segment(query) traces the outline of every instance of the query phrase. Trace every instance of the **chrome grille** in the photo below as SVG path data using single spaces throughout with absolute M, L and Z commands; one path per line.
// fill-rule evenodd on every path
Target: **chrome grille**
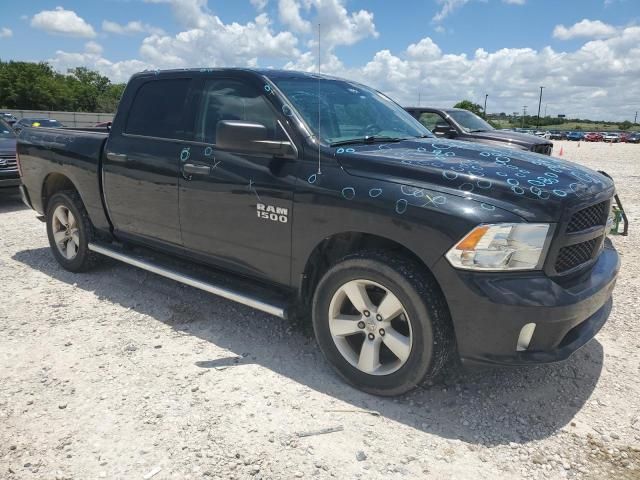
M 0 155 L 0 169 L 16 169 L 17 167 L 17 163 L 16 156 L 14 155 Z

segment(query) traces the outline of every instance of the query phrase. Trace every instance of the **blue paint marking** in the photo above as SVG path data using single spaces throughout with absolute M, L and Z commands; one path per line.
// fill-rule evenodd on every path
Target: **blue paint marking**
M 382 189 L 380 188 L 373 188 L 369 190 L 369 196 L 373 198 L 375 198 L 379 197 L 382 193 Z
M 344 198 L 348 200 L 352 200 L 355 196 L 356 193 L 354 188 L 352 187 L 347 187 L 343 188 L 341 193 Z
M 408 207 L 408 203 L 406 199 L 398 199 L 396 203 L 395 209 L 396 213 L 400 214 L 404 214 L 406 211 Z
M 190 157 L 190 147 L 184 147 L 180 153 L 180 160 L 184 162 L 188 160 Z
M 314 173 L 308 177 L 308 183 L 313 184 L 317 181 L 317 174 Z
M 267 92 L 271 92 L 272 90 L 270 86 L 271 85 L 265 84 L 264 86 L 264 90 Z
M 492 184 L 493 183 L 489 180 L 480 180 L 477 182 L 477 186 L 482 189 L 487 189 L 491 188 Z
M 459 186 L 459 190 L 466 192 L 472 192 L 474 189 L 474 185 L 470 183 L 463 183 L 463 184 Z
M 481 208 L 482 208 L 489 211 L 493 211 L 497 208 L 495 206 L 483 203 L 481 203 Z
M 443 173 L 443 177 L 448 180 L 454 180 L 458 178 L 459 174 L 454 171 L 444 171 Z
M 293 111 L 292 110 L 288 105 L 284 104 L 283 103 L 282 110 L 284 115 L 287 116 L 291 116 L 293 115 Z
M 508 177 L 507 182 L 510 186 L 517 186 L 519 185 L 519 181 L 515 179 L 509 178 Z
M 525 193 L 524 189 L 518 186 L 512 186 L 511 190 L 515 193 L 519 195 L 523 195 Z
M 554 191 L 553 189 L 553 194 L 559 197 L 565 197 L 567 196 L 567 192 L 564 191 L 559 189 L 555 189 Z
M 207 146 L 204 151 L 204 154 L 206 157 L 210 157 L 212 155 L 213 151 L 212 147 L 211 146 Z

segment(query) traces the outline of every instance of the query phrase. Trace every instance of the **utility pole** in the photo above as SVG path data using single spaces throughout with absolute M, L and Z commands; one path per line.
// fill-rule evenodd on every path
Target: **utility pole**
M 485 121 L 487 117 L 487 110 L 486 112 L 487 104 L 488 94 L 485 94 L 484 111 L 483 109 L 484 115 Z
M 634 124 L 638 124 L 637 123 L 638 112 L 636 111 L 635 115 Z
M 522 128 L 524 128 L 525 118 L 526 114 L 527 106 L 523 106 L 522 124 Z
M 539 106 L 538 110 L 537 123 L 537 128 L 539 128 L 540 120 L 541 103 L 542 99 L 543 89 L 546 87 L 541 86 L 540 89 Z

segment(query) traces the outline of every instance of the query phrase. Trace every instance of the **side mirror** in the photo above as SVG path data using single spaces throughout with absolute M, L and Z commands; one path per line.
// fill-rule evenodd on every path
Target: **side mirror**
M 291 142 L 287 141 L 268 140 L 267 127 L 259 123 L 231 120 L 222 120 L 217 123 L 215 143 L 218 148 L 234 151 L 292 158 L 296 158 L 296 152 Z
M 457 131 L 453 128 L 448 125 L 436 125 L 432 132 L 438 137 L 452 138 L 456 136 L 457 136 Z

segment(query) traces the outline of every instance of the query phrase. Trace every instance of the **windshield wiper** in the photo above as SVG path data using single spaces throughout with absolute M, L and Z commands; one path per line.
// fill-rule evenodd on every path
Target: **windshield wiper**
M 355 144 L 360 143 L 366 143 L 364 144 L 383 142 L 398 142 L 407 139 L 405 138 L 394 137 L 382 136 L 368 136 L 364 137 L 343 140 L 330 143 L 331 147 L 343 145 Z

